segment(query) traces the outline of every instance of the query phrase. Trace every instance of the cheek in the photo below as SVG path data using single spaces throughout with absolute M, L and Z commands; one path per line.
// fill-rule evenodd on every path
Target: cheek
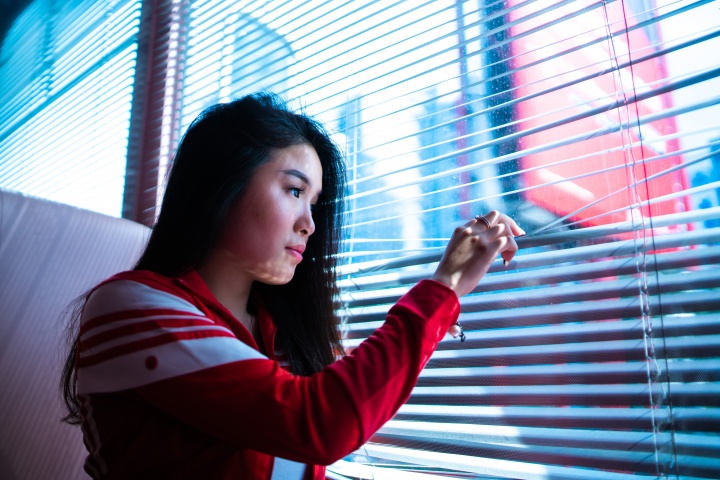
M 273 253 L 279 246 L 283 246 L 292 237 L 287 230 L 292 229 L 292 212 L 289 211 L 293 204 L 276 189 L 272 188 L 268 190 L 256 189 L 249 189 L 245 197 L 234 207 L 229 216 L 219 243 L 222 249 L 231 250 L 235 256 L 242 256 L 249 255 L 252 259 L 257 260 Z
M 249 205 L 240 212 L 235 212 L 231 219 L 231 224 L 226 228 L 223 243 L 226 248 L 231 248 L 236 252 L 245 252 L 256 257 L 270 251 L 268 247 L 273 246 L 281 240 L 279 233 L 283 227 L 278 222 L 282 220 L 279 210 L 272 204 L 265 203 L 261 205 Z
M 218 246 L 235 254 L 239 254 L 253 243 L 253 234 L 257 229 L 252 226 L 256 221 L 257 214 L 256 213 L 240 204 L 231 213 L 228 217 L 225 224 L 222 229 L 219 239 Z

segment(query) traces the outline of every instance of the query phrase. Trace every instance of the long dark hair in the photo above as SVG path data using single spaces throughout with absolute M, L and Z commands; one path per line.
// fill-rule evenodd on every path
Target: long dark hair
M 308 144 L 314 148 L 322 165 L 322 192 L 313 210 L 315 231 L 309 238 L 303 260 L 297 267 L 292 280 L 284 285 L 269 285 L 255 282 L 251 298 L 260 298 L 277 325 L 276 345 L 284 350 L 293 373 L 300 375 L 313 374 L 333 362 L 336 356 L 342 354 L 335 303 L 337 298 L 336 273 L 345 186 L 345 169 L 341 153 L 322 126 L 306 115 L 292 112 L 280 98 L 271 94 L 251 94 L 229 103 L 215 105 L 202 112 L 190 126 L 181 141 L 170 171 L 160 213 L 144 252 L 134 269 L 151 271 L 170 277 L 178 276 L 199 266 L 212 251 L 230 208 L 243 194 L 256 168 L 268 160 L 272 151 L 300 144 Z M 76 395 L 75 359 L 80 310 L 76 309 L 70 327 L 71 350 L 64 366 L 61 387 L 68 414 L 63 420 L 69 423 L 79 423 L 79 407 Z M 249 309 L 257 308 L 251 303 Z

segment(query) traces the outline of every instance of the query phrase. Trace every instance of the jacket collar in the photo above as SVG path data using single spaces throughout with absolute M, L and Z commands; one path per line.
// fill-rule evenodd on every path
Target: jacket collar
M 245 333 L 240 339 L 262 353 L 271 359 L 275 359 L 275 344 L 276 326 L 269 314 L 262 299 L 258 295 L 253 296 L 252 301 L 257 307 L 257 311 L 255 318 L 258 323 L 265 352 L 261 350 L 250 333 L 234 315 L 218 301 L 198 272 L 194 269 L 176 278 L 177 280 L 203 301 L 209 307 L 216 311 L 231 325 L 235 325 Z M 245 341 L 249 339 L 252 343 Z

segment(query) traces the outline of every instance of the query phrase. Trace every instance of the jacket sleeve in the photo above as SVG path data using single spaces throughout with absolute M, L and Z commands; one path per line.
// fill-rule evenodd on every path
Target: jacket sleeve
M 415 286 L 392 307 L 384 324 L 349 355 L 310 377 L 295 376 L 236 338 L 229 330 L 216 324 L 189 302 L 169 292 L 136 282 L 121 280 L 104 284 L 90 296 L 83 314 L 78 355 L 78 393 L 84 394 L 132 391 L 149 403 L 204 432 L 238 446 L 305 463 L 324 465 L 332 463 L 358 448 L 389 419 L 408 398 L 422 369 L 449 327 L 459 316 L 459 302 L 454 292 L 438 282 L 426 280 Z

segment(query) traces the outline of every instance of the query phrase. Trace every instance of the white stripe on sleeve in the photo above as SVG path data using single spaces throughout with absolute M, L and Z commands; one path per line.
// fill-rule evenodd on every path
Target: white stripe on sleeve
M 85 306 L 83 313 L 83 322 L 87 321 L 100 316 L 123 311 L 154 309 L 168 309 L 195 315 L 203 316 L 202 312 L 189 302 L 172 294 L 151 287 L 135 281 L 127 280 L 116 280 L 103 285 L 91 294 Z
M 238 361 L 253 359 L 263 359 L 267 357 L 235 338 L 227 337 L 209 337 L 196 339 L 176 341 L 151 348 L 123 354 L 95 364 L 78 369 L 78 394 L 115 392 L 134 388 L 171 378 Z

